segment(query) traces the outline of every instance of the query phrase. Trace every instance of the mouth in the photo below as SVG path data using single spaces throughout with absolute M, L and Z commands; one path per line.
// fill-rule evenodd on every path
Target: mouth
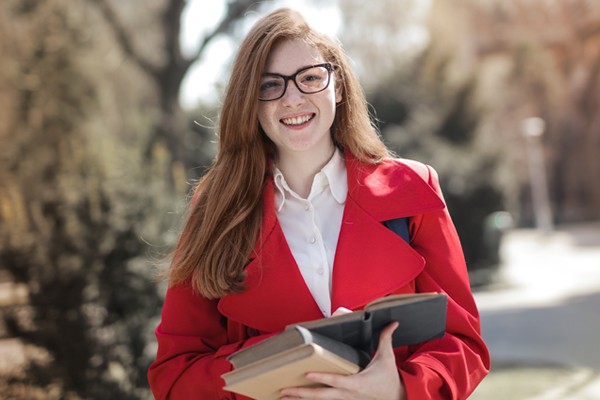
M 305 115 L 281 119 L 280 122 L 287 126 L 291 127 L 304 125 L 315 117 L 315 116 L 314 112 L 313 114 L 307 114 Z

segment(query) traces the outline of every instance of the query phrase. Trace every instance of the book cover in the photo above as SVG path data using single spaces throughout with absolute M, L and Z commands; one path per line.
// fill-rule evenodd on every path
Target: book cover
M 305 322 L 297 324 L 329 338 L 340 341 L 363 351 L 371 352 L 376 349 L 379 339 L 379 335 L 382 329 L 392 322 L 396 321 L 400 324 L 393 335 L 393 346 L 397 347 L 414 344 L 441 337 L 445 334 L 446 324 L 447 295 L 439 293 L 417 293 L 386 296 L 370 303 L 363 310 L 328 318 Z M 295 325 L 291 325 L 286 329 L 291 329 Z

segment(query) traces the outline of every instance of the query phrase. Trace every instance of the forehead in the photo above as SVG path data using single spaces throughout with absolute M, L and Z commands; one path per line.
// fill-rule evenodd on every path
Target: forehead
M 300 39 L 284 40 L 275 44 L 269 54 L 265 68 L 266 72 L 286 74 L 291 74 L 295 72 L 299 69 L 306 66 L 325 62 L 324 58 L 315 45 Z

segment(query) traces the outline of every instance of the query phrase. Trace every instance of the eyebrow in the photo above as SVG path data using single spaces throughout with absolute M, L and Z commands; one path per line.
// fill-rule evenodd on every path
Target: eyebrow
M 304 69 L 309 68 L 313 66 L 323 64 L 321 63 L 317 63 L 315 64 L 309 64 L 301 67 L 296 70 L 296 71 L 289 75 L 287 75 L 275 72 L 265 72 L 260 76 L 278 76 L 289 77 Z

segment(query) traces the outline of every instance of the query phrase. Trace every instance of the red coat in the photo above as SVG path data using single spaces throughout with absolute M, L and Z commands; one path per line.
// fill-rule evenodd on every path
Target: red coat
M 413 161 L 389 160 L 374 166 L 360 163 L 347 154 L 348 194 L 334 262 L 331 295 L 331 310 L 341 307 L 359 309 L 372 300 L 392 293 L 443 292 L 448 294 L 447 332 L 444 337 L 423 344 L 395 349 L 398 368 L 409 400 L 434 399 L 465 399 L 489 371 L 489 354 L 481 337 L 479 315 L 470 290 L 465 263 L 459 240 L 446 208 L 438 185 L 437 174 L 429 167 Z M 287 324 L 322 318 L 322 314 L 309 291 L 289 249 L 274 210 L 273 184 L 270 179 L 265 188 L 262 235 L 255 251 L 256 256 L 246 268 L 248 274 L 247 289 L 243 293 L 228 295 L 218 300 L 208 300 L 193 292 L 189 284 L 169 288 L 166 295 L 160 324 L 156 330 L 158 345 L 157 360 L 149 367 L 149 382 L 156 399 L 212 400 L 245 398 L 222 389 L 224 382 L 219 376 L 232 368 L 225 358 L 237 350 L 281 331 Z M 381 221 L 410 216 L 409 230 L 411 239 L 410 245 L 383 225 Z

